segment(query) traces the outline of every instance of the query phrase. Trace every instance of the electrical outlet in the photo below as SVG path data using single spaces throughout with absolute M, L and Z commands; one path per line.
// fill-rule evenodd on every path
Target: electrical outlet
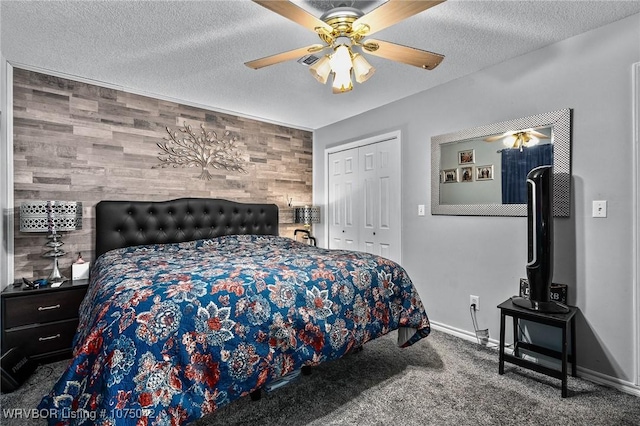
M 470 296 L 470 306 L 475 304 L 475 310 L 478 311 L 479 311 L 479 296 L 471 295 Z

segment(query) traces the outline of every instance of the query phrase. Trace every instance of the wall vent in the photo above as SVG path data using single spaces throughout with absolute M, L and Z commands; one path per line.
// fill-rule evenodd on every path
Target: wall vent
M 320 59 L 319 57 L 312 54 L 308 55 L 306 55 L 297 60 L 297 62 L 307 66 L 311 66 L 312 65 Z

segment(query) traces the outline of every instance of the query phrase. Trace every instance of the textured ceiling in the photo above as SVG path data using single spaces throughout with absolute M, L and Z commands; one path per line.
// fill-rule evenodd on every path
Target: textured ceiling
M 377 70 L 375 75 L 364 84 L 356 84 L 352 93 L 332 95 L 330 84 L 322 85 L 312 78 L 305 66 L 292 61 L 257 70 L 244 66 L 244 62 L 320 42 L 314 33 L 248 0 L 220 1 L 0 1 L 2 55 L 12 63 L 95 80 L 135 91 L 180 100 L 214 109 L 307 129 L 316 129 L 455 79 L 572 36 L 640 12 L 640 1 L 448 1 L 377 33 L 375 38 L 444 54 L 446 59 L 435 70 L 429 71 L 371 56 L 366 57 Z M 295 0 L 297 4 L 317 16 L 333 5 L 352 4 L 368 12 L 381 1 L 327 1 Z

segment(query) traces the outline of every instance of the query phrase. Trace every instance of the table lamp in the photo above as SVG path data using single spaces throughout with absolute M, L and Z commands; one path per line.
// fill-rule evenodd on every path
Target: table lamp
M 305 206 L 303 207 L 294 207 L 294 223 L 299 224 L 303 224 L 305 228 L 304 230 L 296 230 L 294 233 L 294 239 L 298 232 L 301 232 L 307 236 L 315 246 L 315 238 L 311 237 L 310 230 L 312 223 L 320 223 L 320 208 L 312 206 Z
M 21 203 L 20 210 L 20 232 L 31 232 L 50 233 L 47 237 L 49 241 L 44 246 L 51 249 L 42 255 L 45 257 L 49 257 L 53 258 L 53 269 L 48 278 L 49 283 L 56 286 L 69 279 L 60 273 L 58 266 L 58 258 L 66 253 L 60 248 L 63 244 L 60 232 L 72 231 L 82 229 L 82 203 L 69 201 L 29 201 Z

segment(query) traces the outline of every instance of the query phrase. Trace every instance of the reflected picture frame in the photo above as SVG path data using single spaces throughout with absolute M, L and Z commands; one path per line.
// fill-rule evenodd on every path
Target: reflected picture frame
M 492 165 L 484 165 L 480 166 L 476 166 L 475 169 L 475 177 L 476 181 L 482 181 L 493 180 L 494 178 L 494 166 Z
M 474 164 L 475 162 L 475 152 L 474 148 L 469 150 L 458 151 L 458 164 Z
M 457 183 L 459 180 L 458 174 L 458 170 L 455 168 L 451 169 L 446 169 L 441 171 L 441 182 L 444 183 Z
M 473 182 L 474 180 L 474 171 L 472 166 L 465 166 L 460 168 L 460 182 L 466 182 L 464 183 Z

